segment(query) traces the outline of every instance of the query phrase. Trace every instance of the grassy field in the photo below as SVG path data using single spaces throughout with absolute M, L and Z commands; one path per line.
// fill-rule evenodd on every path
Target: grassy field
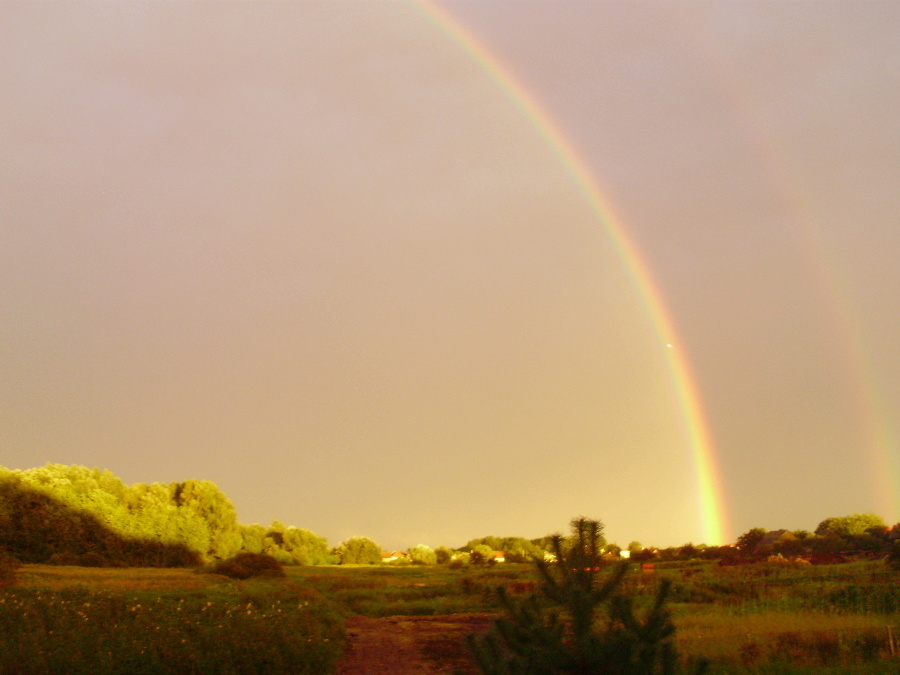
M 489 568 L 456 568 L 420 566 L 288 567 L 285 579 L 237 581 L 180 569 L 105 569 L 27 565 L 18 570 L 14 584 L 0 592 L 0 674 L 19 673 L 329 673 L 345 644 L 343 621 L 348 616 L 432 615 L 474 612 L 500 612 L 495 588 L 505 586 L 514 597 L 535 590 L 535 570 L 529 565 L 502 564 Z M 653 575 L 633 571 L 626 582 L 638 605 L 649 601 L 660 578 L 673 579 L 671 602 L 680 653 L 712 659 L 714 673 L 794 674 L 807 673 L 900 673 L 900 639 L 900 576 L 878 561 L 798 567 L 769 564 L 723 568 L 711 563 L 657 565 Z

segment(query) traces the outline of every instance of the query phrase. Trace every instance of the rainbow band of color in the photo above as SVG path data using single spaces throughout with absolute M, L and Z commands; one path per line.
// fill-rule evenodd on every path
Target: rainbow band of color
M 706 545 L 720 545 L 727 541 L 725 507 L 708 425 L 701 405 L 699 393 L 686 358 L 680 350 L 667 348 L 678 343 L 674 324 L 637 248 L 628 236 L 621 219 L 616 217 L 588 168 L 560 129 L 498 60 L 446 11 L 430 0 L 412 0 L 431 22 L 458 44 L 522 111 L 558 157 L 588 201 L 626 267 L 645 306 L 661 347 L 666 353 L 693 453 L 696 470 L 699 505 Z

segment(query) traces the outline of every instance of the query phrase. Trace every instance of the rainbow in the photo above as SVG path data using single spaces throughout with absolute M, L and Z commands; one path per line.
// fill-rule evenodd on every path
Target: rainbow
M 703 523 L 704 542 L 711 545 L 723 544 L 730 540 L 721 480 L 715 456 L 708 423 L 705 416 L 696 382 L 687 359 L 682 351 L 672 346 L 679 343 L 673 320 L 638 249 L 628 234 L 621 218 L 617 217 L 587 166 L 560 128 L 544 111 L 536 100 L 486 48 L 450 14 L 432 0 L 411 0 L 436 27 L 462 48 L 521 110 L 557 156 L 589 203 L 597 219 L 601 223 L 632 278 L 639 295 L 646 308 L 671 372 L 693 453 L 696 470 L 700 517 Z
M 734 75 L 724 69 L 724 60 L 708 37 L 714 29 L 685 20 L 678 30 L 689 32 L 691 39 L 686 42 L 700 53 L 699 63 L 704 65 L 759 157 L 763 175 L 769 180 L 784 212 L 796 226 L 807 255 L 807 263 L 819 292 L 819 301 L 830 310 L 831 334 L 838 352 L 843 357 L 838 363 L 846 383 L 854 413 L 858 421 L 862 454 L 867 467 L 876 509 L 891 523 L 900 518 L 900 444 L 888 422 L 892 417 L 883 404 L 876 367 L 866 349 L 866 340 L 849 283 L 841 278 L 840 267 L 815 222 L 811 195 L 802 189 L 802 180 L 793 174 L 783 149 L 785 145 L 754 111 L 757 105 L 738 85 Z

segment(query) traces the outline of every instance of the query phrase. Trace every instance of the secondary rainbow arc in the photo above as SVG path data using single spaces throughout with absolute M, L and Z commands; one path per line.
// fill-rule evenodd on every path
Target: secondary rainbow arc
M 713 545 L 725 543 L 730 535 L 722 486 L 710 432 L 695 379 L 686 356 L 680 349 L 667 347 L 679 344 L 674 322 L 639 250 L 627 231 L 621 218 L 616 215 L 589 168 L 563 132 L 528 91 L 521 85 L 505 66 L 448 12 L 431 0 L 411 0 L 428 19 L 462 48 L 497 85 L 513 100 L 559 158 L 590 205 L 633 280 L 636 289 L 646 309 L 661 348 L 664 349 L 693 453 L 697 479 L 698 505 L 703 523 L 705 543 Z

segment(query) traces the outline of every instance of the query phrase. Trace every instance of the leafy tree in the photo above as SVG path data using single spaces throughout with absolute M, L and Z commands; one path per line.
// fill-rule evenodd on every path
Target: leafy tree
M 236 554 L 240 549 L 242 538 L 233 504 L 213 482 L 204 480 L 189 480 L 171 484 L 171 501 L 177 508 L 177 512 L 184 525 L 183 532 L 193 540 L 185 543 L 209 559 L 224 559 Z
M 434 550 L 437 564 L 447 564 L 451 561 L 453 554 L 449 548 L 441 546 Z
M 602 523 L 582 518 L 571 521 L 573 533 L 567 545 L 560 535 L 553 536 L 552 547 L 557 562 L 536 561 L 541 578 L 540 594 L 521 600 L 511 599 L 502 588 L 498 591 L 507 615 L 497 621 L 492 632 L 486 636 L 469 638 L 481 672 L 490 675 L 532 675 L 610 673 L 625 675 L 666 675 L 677 672 L 677 655 L 673 642 L 675 628 L 664 605 L 669 585 L 664 581 L 653 604 L 643 618 L 636 616 L 630 598 L 622 593 L 621 585 L 628 568 L 627 563 L 605 568 L 602 558 Z M 697 673 L 706 666 L 697 666 Z M 605 621 L 598 621 L 604 613 Z
M 535 556 L 543 557 L 543 549 L 530 540 L 520 537 L 501 537 L 489 536 L 470 540 L 462 550 L 470 551 L 479 545 L 483 544 L 487 546 L 493 551 L 504 551 L 506 562 L 528 562 Z
M 785 556 L 796 556 L 805 552 L 807 548 L 805 544 L 793 533 L 788 531 L 781 535 L 774 543 L 774 551 Z
M 473 565 L 485 565 L 494 560 L 494 550 L 486 544 L 479 544 L 472 549 L 469 554 L 469 563 Z
M 290 559 L 289 565 L 316 565 L 327 564 L 332 561 L 328 553 L 327 540 L 308 530 L 294 527 L 287 527 L 282 534 L 281 541 L 281 546 Z
M 698 557 L 699 549 L 690 542 L 679 547 L 678 552 L 678 558 L 684 560 L 688 560 Z
M 415 564 L 434 565 L 437 561 L 436 552 L 426 545 L 420 544 L 408 549 L 407 553 L 410 561 Z
M 766 534 L 766 529 L 757 527 L 749 530 L 739 537 L 736 543 L 736 547 L 742 555 L 752 555 L 755 551 L 757 547 L 763 540 Z
M 359 536 L 351 538 L 337 546 L 334 551 L 341 564 L 373 564 L 381 562 L 381 547 L 374 541 L 366 537 Z
M 455 555 L 452 559 L 450 563 L 450 568 L 460 568 L 465 566 L 469 564 L 470 560 L 470 554 L 466 552 L 460 552 Z
M 263 544 L 266 534 L 266 530 L 262 525 L 256 524 L 250 525 L 240 525 L 239 530 L 241 534 L 241 552 L 259 553 L 263 553 Z
M 815 534 L 821 536 L 838 536 L 842 537 L 867 534 L 871 528 L 881 529 L 886 527 L 884 520 L 879 516 L 872 514 L 853 514 L 848 516 L 827 518 L 821 522 L 815 530 Z

